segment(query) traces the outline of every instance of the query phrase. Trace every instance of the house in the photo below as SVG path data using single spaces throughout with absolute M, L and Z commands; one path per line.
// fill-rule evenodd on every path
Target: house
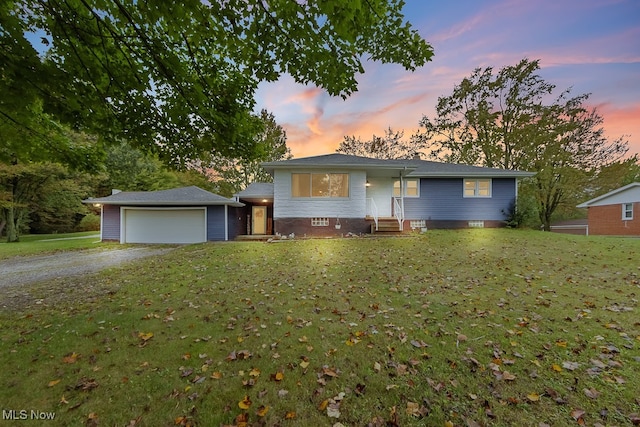
M 619 188 L 585 202 L 577 206 L 579 208 L 587 208 L 588 222 L 588 234 L 593 235 L 623 235 L 640 236 L 640 182 L 636 182 Z
M 399 160 L 385 160 L 340 154 L 330 154 L 318 156 L 263 163 L 263 168 L 273 175 L 274 181 L 272 192 L 266 187 L 255 187 L 251 192 L 257 191 L 251 199 L 241 192 L 237 196 L 239 201 L 264 206 L 267 222 L 273 224 L 273 233 L 286 235 L 292 233 L 299 235 L 336 235 L 368 233 L 372 231 L 401 231 L 411 229 L 442 228 L 491 227 L 503 226 L 517 199 L 517 179 L 535 175 L 529 172 L 497 169 L 411 159 Z M 261 195 L 259 189 L 265 190 Z
M 115 189 L 112 195 L 106 197 L 87 199 L 82 202 L 101 206 L 101 241 L 118 241 L 122 243 L 195 243 L 209 241 L 217 241 L 233 239 L 239 233 L 237 217 L 237 209 L 245 205 L 236 201 L 209 192 L 195 186 L 167 190 L 144 192 L 121 192 Z

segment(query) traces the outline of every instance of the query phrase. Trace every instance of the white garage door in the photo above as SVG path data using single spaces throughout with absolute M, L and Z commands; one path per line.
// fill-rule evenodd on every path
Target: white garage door
M 206 217 L 204 208 L 190 209 L 139 209 L 125 208 L 122 214 L 122 228 L 121 243 L 197 243 L 206 241 Z

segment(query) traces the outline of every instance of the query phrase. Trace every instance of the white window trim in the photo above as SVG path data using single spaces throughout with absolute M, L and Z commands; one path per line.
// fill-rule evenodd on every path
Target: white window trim
M 633 212 L 634 204 L 632 203 L 623 203 L 622 206 L 622 219 L 625 220 L 633 220 Z M 627 206 L 629 206 L 632 208 L 629 210 L 627 210 Z M 630 216 L 627 216 L 627 213 L 630 213 Z
M 412 179 L 414 178 L 408 179 L 404 178 L 404 197 L 407 198 L 419 198 L 420 196 L 420 179 L 418 178 Z M 415 181 L 416 183 L 417 194 L 415 195 L 408 195 L 407 192 L 408 187 L 407 184 L 410 181 Z
M 410 178 L 408 179 L 406 178 L 402 180 L 403 185 L 402 192 L 402 197 L 407 198 L 419 198 L 420 196 L 420 179 L 418 178 Z M 417 194 L 415 195 L 408 195 L 407 192 L 407 182 L 409 181 L 416 181 L 417 185 Z M 398 188 L 395 185 L 396 182 L 400 182 L 399 178 L 398 180 L 394 180 L 394 185 L 392 191 L 393 198 L 394 197 L 401 197 L 400 195 L 396 195 L 394 191 Z
M 492 198 L 493 189 L 492 188 L 492 178 L 463 178 L 463 198 Z M 478 195 L 479 187 L 479 181 L 489 181 L 489 195 Z M 474 195 L 467 195 L 465 191 L 466 185 L 469 180 L 475 182 L 475 186 Z

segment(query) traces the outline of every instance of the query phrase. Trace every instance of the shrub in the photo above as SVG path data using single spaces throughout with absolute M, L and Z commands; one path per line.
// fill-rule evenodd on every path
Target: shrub
M 101 222 L 99 215 L 91 214 L 86 214 L 82 219 L 78 225 L 77 228 L 78 231 L 99 231 Z

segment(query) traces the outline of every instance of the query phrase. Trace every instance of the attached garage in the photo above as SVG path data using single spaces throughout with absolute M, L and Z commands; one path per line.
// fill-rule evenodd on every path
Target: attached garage
M 234 200 L 222 197 L 194 186 L 175 189 L 149 192 L 115 192 L 110 196 L 86 200 L 83 202 L 101 206 L 101 241 L 117 241 L 121 243 L 170 244 L 184 244 L 233 239 L 237 228 L 233 222 L 237 220 L 236 209 L 245 205 Z

